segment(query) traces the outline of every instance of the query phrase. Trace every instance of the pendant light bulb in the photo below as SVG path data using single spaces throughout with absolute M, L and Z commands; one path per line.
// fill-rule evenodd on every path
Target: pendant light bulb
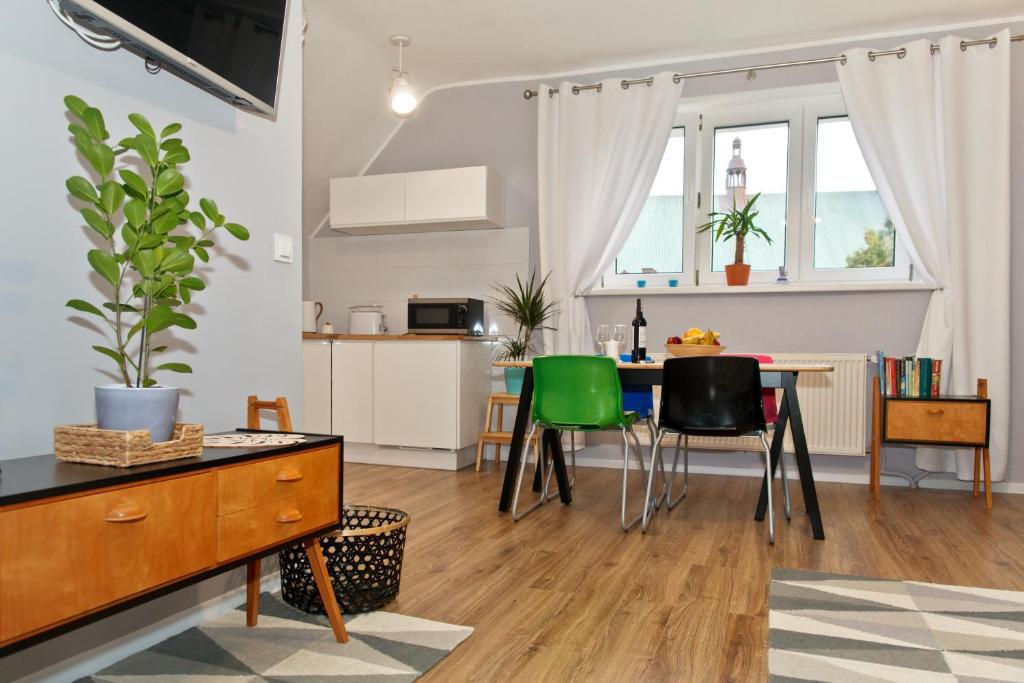
M 409 83 L 408 72 L 404 69 L 403 58 L 403 48 L 411 45 L 411 38 L 405 35 L 397 34 L 390 37 L 390 43 L 398 49 L 398 66 L 394 68 L 388 95 L 390 108 L 395 115 L 402 118 L 410 116 L 415 110 L 418 104 L 418 98 Z
M 392 112 L 399 117 L 406 117 L 412 114 L 415 110 L 419 101 L 409 85 L 407 76 L 403 74 L 397 77 L 394 81 L 390 91 L 390 95 L 389 99 Z

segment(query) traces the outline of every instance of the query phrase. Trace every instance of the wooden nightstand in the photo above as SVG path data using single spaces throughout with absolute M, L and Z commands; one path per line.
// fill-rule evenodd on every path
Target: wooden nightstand
M 982 464 L 984 468 L 986 507 L 992 509 L 989 443 L 991 405 L 987 395 L 987 379 L 978 379 L 977 396 L 903 397 L 882 397 L 880 390 L 880 380 L 876 377 L 873 384 L 873 411 L 870 488 L 876 500 L 880 500 L 881 450 L 883 443 L 908 445 L 926 445 L 949 447 L 973 447 L 975 451 L 973 497 L 978 498 Z

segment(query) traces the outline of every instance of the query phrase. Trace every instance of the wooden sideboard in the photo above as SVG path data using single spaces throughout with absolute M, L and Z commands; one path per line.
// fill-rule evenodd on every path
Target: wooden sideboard
M 0 656 L 226 570 L 248 564 L 247 590 L 249 625 L 255 625 L 259 593 L 258 559 L 292 543 L 303 542 L 338 641 L 348 641 L 316 537 L 341 525 L 342 439 L 334 436 L 308 436 L 305 443 L 279 447 L 206 449 L 199 457 L 124 469 L 59 462 L 51 455 L 4 461 L 0 481 Z

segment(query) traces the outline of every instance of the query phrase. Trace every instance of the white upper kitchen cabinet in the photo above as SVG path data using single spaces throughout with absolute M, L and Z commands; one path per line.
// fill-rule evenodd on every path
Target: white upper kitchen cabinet
M 331 433 L 344 436 L 346 443 L 372 443 L 374 439 L 373 422 L 374 370 L 374 341 L 340 341 L 332 344 L 331 401 Z
M 458 450 L 459 360 L 459 343 L 405 341 L 374 344 L 373 373 L 373 440 L 377 445 Z
M 330 179 L 330 223 L 332 227 L 343 226 L 351 227 L 396 224 L 403 223 L 405 214 L 404 203 L 405 174 L 384 174 Z
M 304 340 L 302 346 L 303 400 L 302 422 L 298 427 L 305 432 L 323 434 L 332 434 L 331 395 L 331 387 L 332 345 L 330 341 Z
M 365 235 L 500 228 L 505 223 L 505 180 L 486 165 L 459 168 L 331 179 L 330 226 L 335 231 L 351 235 Z

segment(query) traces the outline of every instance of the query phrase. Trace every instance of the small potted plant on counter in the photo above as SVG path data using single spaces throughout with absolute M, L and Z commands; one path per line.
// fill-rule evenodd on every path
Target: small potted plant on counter
M 148 429 L 153 442 L 167 441 L 175 426 L 179 388 L 158 385 L 153 373 L 160 371 L 189 373 L 193 370 L 185 363 L 156 361 L 167 346 L 154 344 L 154 338 L 171 328 L 194 329 L 198 323 L 182 310 L 206 284 L 194 271 L 195 259 L 208 262 L 214 232 L 221 228 L 236 239 L 247 240 L 250 234 L 244 226 L 226 221 L 214 201 L 205 197 L 198 202 L 200 211 L 190 210 L 190 196 L 185 190 L 186 179 L 178 168 L 191 157 L 179 136 L 181 124 L 171 122 L 158 133 L 143 116 L 134 112 L 127 117 L 138 132 L 113 144 L 101 112 L 76 96 L 67 96 L 64 101 L 73 122 L 68 126 L 75 147 L 90 168 L 90 177 L 74 176 L 66 180 L 67 191 L 81 203 L 80 214 L 91 231 L 94 244 L 85 257 L 98 277 L 107 299 L 98 306 L 83 299 L 70 299 L 66 306 L 95 318 L 106 328 L 108 341 L 92 348 L 113 361 L 120 384 L 99 386 L 94 390 L 99 429 L 128 430 Z
M 764 238 L 770 245 L 773 241 L 766 231 L 753 223 L 759 212 L 752 209 L 762 193 L 757 193 L 740 209 L 735 206 L 727 212 L 712 212 L 707 215 L 711 220 L 697 228 L 698 233 L 714 230 L 714 241 L 719 242 L 735 239 L 734 263 L 725 266 L 727 284 L 731 286 L 743 286 L 748 285 L 751 265 L 744 263 L 746 240 L 749 235 Z
M 509 317 L 517 328 L 516 335 L 503 338 L 497 358 L 502 361 L 524 361 L 534 351 L 533 340 L 535 331 L 555 329 L 547 324 L 558 312 L 554 303 L 548 300 L 546 285 L 550 274 L 537 283 L 533 273 L 528 283 L 523 283 L 517 273 L 515 287 L 499 283 L 492 286 L 499 294 L 492 298 L 497 310 Z M 506 391 L 512 394 L 521 394 L 525 368 L 504 368 Z

